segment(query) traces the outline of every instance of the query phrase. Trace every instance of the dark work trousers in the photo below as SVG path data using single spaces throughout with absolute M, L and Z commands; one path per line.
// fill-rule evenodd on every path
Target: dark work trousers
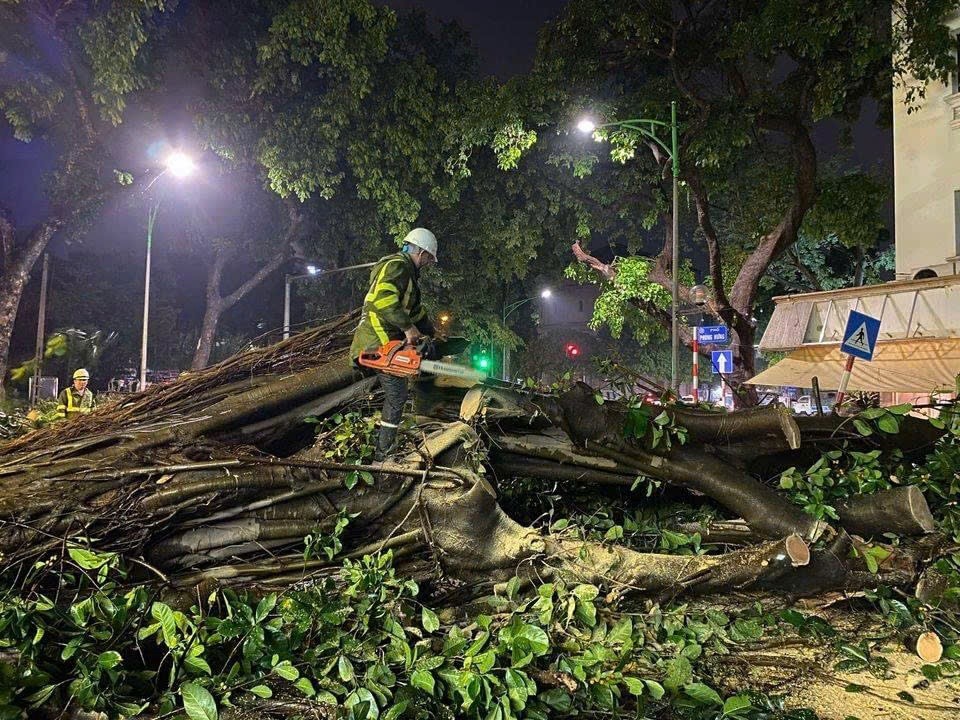
M 408 398 L 408 384 L 407 379 L 379 373 L 380 384 L 384 392 L 384 402 L 382 410 L 381 423 L 377 446 L 377 455 L 381 458 L 390 454 L 395 448 L 399 423 L 401 419 L 404 406 Z

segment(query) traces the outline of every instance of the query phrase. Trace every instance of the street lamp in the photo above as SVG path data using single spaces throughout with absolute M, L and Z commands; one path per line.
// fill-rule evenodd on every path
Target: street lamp
M 156 220 L 160 205 L 160 199 L 148 210 L 145 273 L 145 280 L 140 370 L 140 390 L 146 389 L 149 308 L 152 238 Z M 147 189 L 168 172 L 179 178 L 184 178 L 191 174 L 195 168 L 193 160 L 187 155 L 181 152 L 174 152 L 166 158 L 164 170 L 158 174 L 150 184 Z
M 530 296 L 504 306 L 502 314 L 502 323 L 506 327 L 506 321 L 508 317 L 520 307 L 530 301 L 536 299 L 537 296 Z M 502 366 L 501 371 L 503 380 L 509 382 L 510 370 L 510 350 L 504 342 L 502 345 Z M 549 288 L 543 288 L 539 294 L 540 298 L 546 300 L 552 298 L 552 290 Z
M 576 126 L 581 133 L 589 134 L 600 128 L 611 127 L 623 127 L 634 131 L 656 144 L 667 154 L 671 161 L 673 181 L 672 194 L 672 296 L 671 319 L 671 389 L 678 389 L 679 342 L 678 308 L 679 300 L 678 270 L 679 260 L 678 215 L 678 184 L 680 171 L 676 101 L 671 103 L 671 122 L 644 118 L 637 118 L 598 124 L 588 118 L 581 119 Z M 657 133 L 657 127 L 669 129 L 670 141 L 669 145 Z
M 371 262 L 369 263 L 361 264 L 326 270 L 322 270 L 317 266 L 312 264 L 306 266 L 307 273 L 285 275 L 284 305 L 283 324 L 283 340 L 289 339 L 290 334 L 290 326 L 291 286 L 293 281 L 306 278 L 314 278 L 348 271 L 372 267 L 377 263 Z

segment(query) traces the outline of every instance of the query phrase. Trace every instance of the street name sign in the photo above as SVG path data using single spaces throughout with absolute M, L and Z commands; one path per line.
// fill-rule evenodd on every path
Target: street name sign
M 729 343 L 729 338 L 728 327 L 725 325 L 719 325 L 717 326 L 701 326 L 697 327 L 697 340 L 699 344 L 716 344 L 725 345 Z

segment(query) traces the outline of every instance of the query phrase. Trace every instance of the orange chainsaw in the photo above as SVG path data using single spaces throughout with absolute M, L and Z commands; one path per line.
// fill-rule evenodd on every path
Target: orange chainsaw
M 390 375 L 404 378 L 417 376 L 422 372 L 460 378 L 476 382 L 487 381 L 487 375 L 476 370 L 455 364 L 427 359 L 423 356 L 427 354 L 425 346 L 410 345 L 404 340 L 393 340 L 376 349 L 362 352 L 357 361 L 359 365 Z

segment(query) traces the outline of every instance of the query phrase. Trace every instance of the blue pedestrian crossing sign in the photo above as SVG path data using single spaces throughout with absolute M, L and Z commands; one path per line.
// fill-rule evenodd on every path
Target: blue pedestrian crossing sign
M 724 350 L 720 351 L 712 351 L 711 356 L 711 362 L 713 371 L 722 375 L 727 374 L 733 371 L 733 355 L 732 350 Z
M 844 352 L 855 357 L 869 361 L 872 360 L 881 324 L 880 320 L 852 310 L 849 315 L 840 348 Z

